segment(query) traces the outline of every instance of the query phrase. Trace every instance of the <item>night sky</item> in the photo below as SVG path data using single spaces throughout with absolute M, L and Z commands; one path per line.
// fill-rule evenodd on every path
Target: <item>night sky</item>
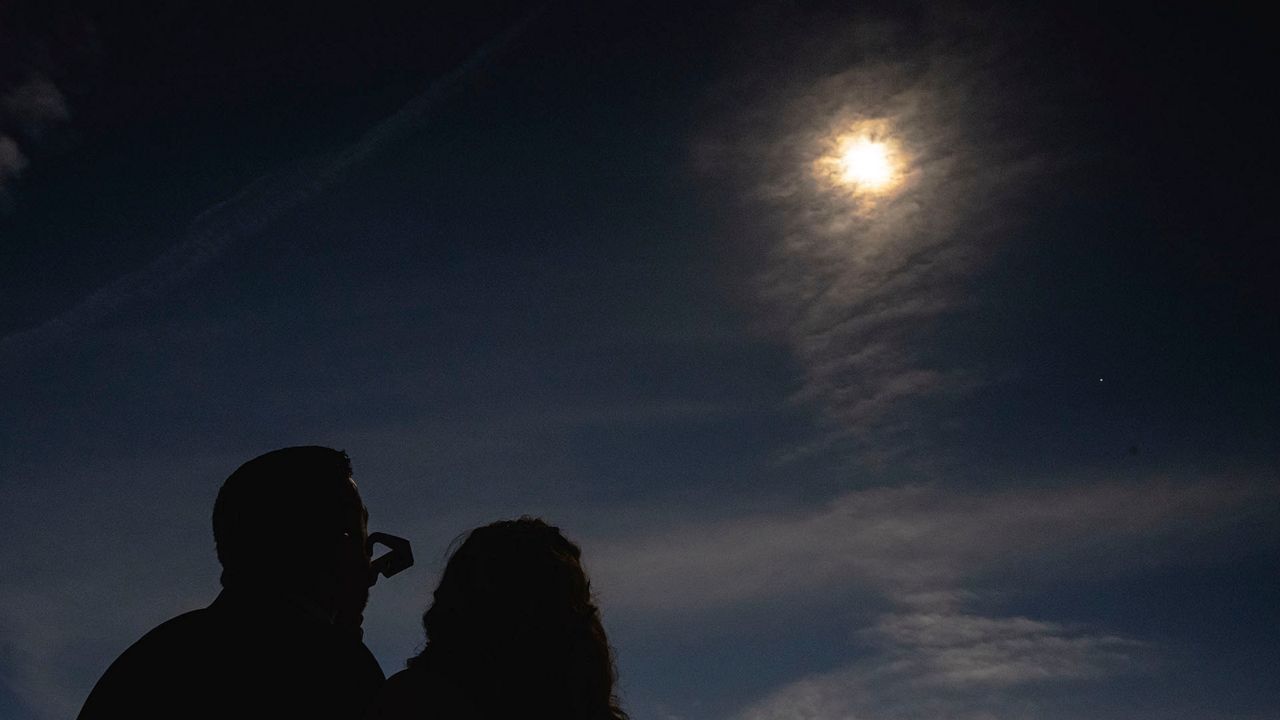
M 1280 717 L 1280 249 L 1276 51 L 1270 24 L 1240 7 L 849 3 L 591 3 L 35 2 L 0 2 L 0 717 L 72 717 L 110 660 L 157 622 L 208 603 L 219 589 L 209 515 L 220 482 L 242 462 L 274 447 L 318 443 L 348 450 L 375 529 L 410 537 L 419 565 L 373 589 L 364 636 L 389 675 L 422 646 L 419 622 L 452 540 L 475 525 L 528 513 L 545 517 L 581 543 L 618 660 L 622 703 L 635 720 L 1265 718 Z M 892 177 L 882 185 L 851 178 L 843 154 L 857 137 L 887 149 Z

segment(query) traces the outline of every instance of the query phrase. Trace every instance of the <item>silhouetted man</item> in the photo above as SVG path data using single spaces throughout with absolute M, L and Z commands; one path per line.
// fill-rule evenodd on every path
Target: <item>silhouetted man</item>
M 367 545 L 367 514 L 351 475 L 347 454 L 324 447 L 297 447 L 273 451 L 245 463 L 224 482 L 214 506 L 213 526 L 223 590 L 209 607 L 183 614 L 155 628 L 123 653 L 102 676 L 82 708 L 80 719 L 117 718 L 359 718 L 385 678 L 377 662 L 361 641 L 362 614 L 373 579 Z

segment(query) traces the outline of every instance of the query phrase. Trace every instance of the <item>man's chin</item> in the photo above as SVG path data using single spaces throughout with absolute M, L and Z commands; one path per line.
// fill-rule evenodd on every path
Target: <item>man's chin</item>
M 346 624 L 352 624 L 359 625 L 363 620 L 363 614 L 367 606 L 369 598 L 369 591 L 366 589 L 357 596 L 353 596 L 347 601 L 342 603 L 338 611 L 338 617 Z

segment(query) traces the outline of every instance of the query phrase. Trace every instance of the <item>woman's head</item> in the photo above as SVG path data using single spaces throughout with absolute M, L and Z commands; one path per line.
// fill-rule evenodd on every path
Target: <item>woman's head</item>
M 486 706 L 496 714 L 538 712 L 570 719 L 597 720 L 625 717 L 613 699 L 614 671 L 610 649 L 580 559 L 580 549 L 555 528 L 536 518 L 496 522 L 473 530 L 450 557 L 431 606 L 423 616 L 428 645 L 416 661 L 426 660 L 432 668 L 453 677 L 475 703 Z

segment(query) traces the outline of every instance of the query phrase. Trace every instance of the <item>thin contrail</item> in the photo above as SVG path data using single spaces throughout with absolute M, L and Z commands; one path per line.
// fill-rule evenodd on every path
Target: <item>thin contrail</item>
M 145 266 L 120 277 L 93 292 L 66 311 L 41 324 L 0 338 L 0 359 L 22 352 L 35 352 L 97 322 L 133 302 L 153 296 L 193 274 L 222 255 L 233 242 L 252 235 L 332 185 L 349 170 L 413 131 L 454 85 L 518 36 L 543 11 L 541 6 L 480 46 L 450 71 L 434 80 L 425 90 L 405 103 L 401 108 L 366 131 L 358 140 L 341 150 L 286 172 L 260 176 L 230 197 L 204 210 L 193 220 L 177 242 Z

